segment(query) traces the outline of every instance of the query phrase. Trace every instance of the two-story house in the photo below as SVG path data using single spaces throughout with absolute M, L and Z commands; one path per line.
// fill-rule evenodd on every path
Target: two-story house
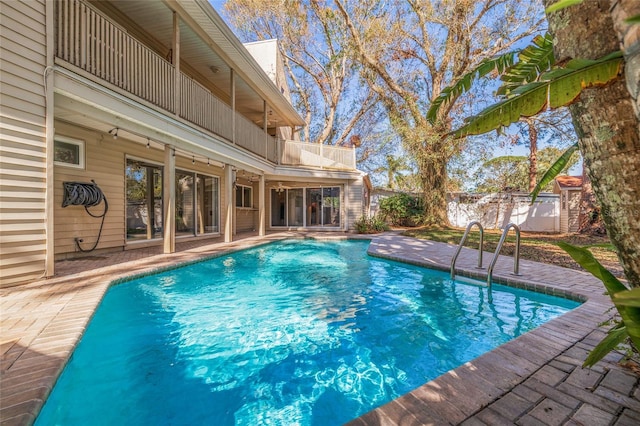
M 206 0 L 18 0 L 1 3 L 0 18 L 1 109 L 0 274 L 4 286 L 53 275 L 55 260 L 78 256 L 88 251 L 102 252 L 162 245 L 165 253 L 174 252 L 176 240 L 221 237 L 230 242 L 236 233 L 253 230 L 262 235 L 269 230 L 307 230 L 348 231 L 363 212 L 367 193 L 366 176 L 356 169 L 354 149 L 300 142 L 296 137 L 304 122 L 290 103 L 286 86 L 278 76 L 278 61 L 271 57 L 272 77 L 260 65 L 261 49 L 274 49 L 273 43 L 249 45 L 250 53 Z

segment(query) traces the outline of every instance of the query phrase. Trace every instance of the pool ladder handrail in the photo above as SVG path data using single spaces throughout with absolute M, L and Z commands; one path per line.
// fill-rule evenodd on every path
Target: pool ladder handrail
M 451 264 L 450 276 L 452 280 L 455 278 L 455 265 L 458 257 L 471 229 L 474 225 L 478 226 L 480 234 L 479 249 L 478 264 L 477 268 L 482 268 L 483 244 L 483 235 L 484 231 L 482 225 L 479 221 L 473 221 L 468 224 L 461 240 L 458 246 L 457 250 L 452 259 Z
M 501 237 L 496 248 L 494 255 L 492 259 L 488 268 L 487 283 L 489 290 L 491 290 L 491 286 L 492 280 L 493 270 L 498 258 L 504 242 L 505 241 L 509 231 L 512 227 L 515 231 L 516 235 L 516 244 L 514 254 L 514 275 L 519 275 L 519 266 L 520 244 L 520 229 L 517 225 L 513 223 L 509 223 L 504 229 Z

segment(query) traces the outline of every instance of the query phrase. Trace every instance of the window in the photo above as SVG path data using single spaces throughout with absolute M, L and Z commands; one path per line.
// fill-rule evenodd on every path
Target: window
M 240 185 L 236 185 L 236 207 L 249 208 L 253 207 L 252 202 L 253 198 L 252 191 L 252 187 L 248 186 Z
M 84 141 L 60 136 L 56 136 L 54 139 L 54 164 L 64 166 L 84 169 Z

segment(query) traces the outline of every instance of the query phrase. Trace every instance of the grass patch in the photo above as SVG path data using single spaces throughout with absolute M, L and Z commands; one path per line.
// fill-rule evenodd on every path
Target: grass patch
M 582 269 L 568 254 L 556 244 L 561 241 L 574 245 L 588 248 L 597 260 L 617 277 L 624 278 L 623 271 L 614 248 L 607 236 L 597 236 L 577 234 L 552 234 L 521 232 L 520 258 L 578 270 Z M 406 229 L 403 234 L 412 237 L 458 245 L 464 233 L 464 229 L 443 227 L 441 228 L 429 227 Z M 501 236 L 502 230 L 484 230 L 484 251 L 494 252 Z M 501 254 L 513 255 L 515 248 L 515 232 L 511 230 L 502 248 Z M 479 235 L 478 228 L 473 228 L 464 246 L 477 249 L 479 242 Z

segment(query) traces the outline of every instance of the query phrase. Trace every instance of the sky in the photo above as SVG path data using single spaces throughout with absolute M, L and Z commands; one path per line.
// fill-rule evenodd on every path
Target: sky
M 529 147 L 524 145 L 520 144 L 518 145 L 512 145 L 500 147 L 496 147 L 493 152 L 493 157 L 506 156 L 529 156 Z M 233 30 L 234 28 L 226 18 L 223 11 L 226 0 L 209 0 L 209 2 L 220 15 L 223 19 Z M 568 172 L 573 175 L 581 175 L 581 162 L 580 162 Z M 539 141 L 538 149 L 542 149 L 553 144 L 548 141 Z M 487 138 L 495 138 L 495 131 L 486 135 Z

